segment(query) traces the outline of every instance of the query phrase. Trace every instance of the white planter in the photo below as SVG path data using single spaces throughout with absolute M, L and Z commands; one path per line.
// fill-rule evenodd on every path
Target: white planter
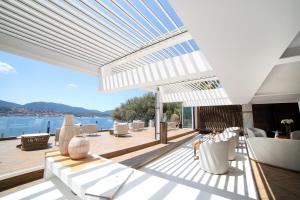
M 68 148 L 70 140 L 76 135 L 79 135 L 80 132 L 79 127 L 74 126 L 74 116 L 72 115 L 65 115 L 63 124 L 60 131 L 59 138 L 59 149 L 61 154 L 64 155 L 68 155 Z
M 69 156 L 73 159 L 75 160 L 82 159 L 86 157 L 89 151 L 89 142 L 87 138 L 83 136 L 74 136 L 71 140 L 68 147 Z

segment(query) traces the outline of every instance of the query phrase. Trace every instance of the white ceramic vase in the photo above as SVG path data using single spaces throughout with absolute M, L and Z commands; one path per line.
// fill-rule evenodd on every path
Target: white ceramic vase
M 74 137 L 73 136 L 79 135 L 80 131 L 79 127 L 74 126 L 74 116 L 72 115 L 65 115 L 63 124 L 60 131 L 59 138 L 59 148 L 61 155 L 68 155 L 68 148 L 70 140 Z
M 88 154 L 89 150 L 89 142 L 87 138 L 83 136 L 74 136 L 71 140 L 69 144 L 68 149 L 69 155 L 71 158 L 72 159 L 76 160 L 85 158 Z

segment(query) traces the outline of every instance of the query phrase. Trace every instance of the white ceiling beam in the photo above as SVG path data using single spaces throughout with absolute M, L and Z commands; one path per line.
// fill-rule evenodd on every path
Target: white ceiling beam
M 119 65 L 130 62 L 135 60 L 140 59 L 148 55 L 175 45 L 182 42 L 192 39 L 191 35 L 187 32 L 182 32 L 184 33 L 177 34 L 177 35 L 164 40 L 156 43 L 150 46 L 144 48 L 133 53 L 116 60 L 104 66 L 104 67 L 111 68 L 112 68 Z

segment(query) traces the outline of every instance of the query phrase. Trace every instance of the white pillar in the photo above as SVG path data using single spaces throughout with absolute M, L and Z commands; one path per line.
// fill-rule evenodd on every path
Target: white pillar
M 160 138 L 160 122 L 162 121 L 163 113 L 163 104 L 161 100 L 161 96 L 159 88 L 157 88 L 157 90 L 155 94 L 156 99 L 155 112 L 155 139 L 159 140 Z
M 298 105 L 299 111 L 300 113 L 300 101 L 298 101 Z
M 246 128 L 253 128 L 254 126 L 253 119 L 252 104 L 245 104 L 243 105 L 242 106 L 243 125 L 245 131 Z

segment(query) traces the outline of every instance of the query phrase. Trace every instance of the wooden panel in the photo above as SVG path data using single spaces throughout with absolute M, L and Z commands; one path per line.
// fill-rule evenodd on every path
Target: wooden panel
M 197 129 L 204 132 L 214 130 L 219 131 L 223 131 L 225 128 L 230 127 L 238 126 L 239 127 L 243 127 L 242 114 L 242 107 L 239 105 L 229 105 L 227 106 L 217 106 L 201 107 L 197 107 L 198 111 L 197 113 L 198 115 L 197 119 L 198 121 L 198 125 Z

